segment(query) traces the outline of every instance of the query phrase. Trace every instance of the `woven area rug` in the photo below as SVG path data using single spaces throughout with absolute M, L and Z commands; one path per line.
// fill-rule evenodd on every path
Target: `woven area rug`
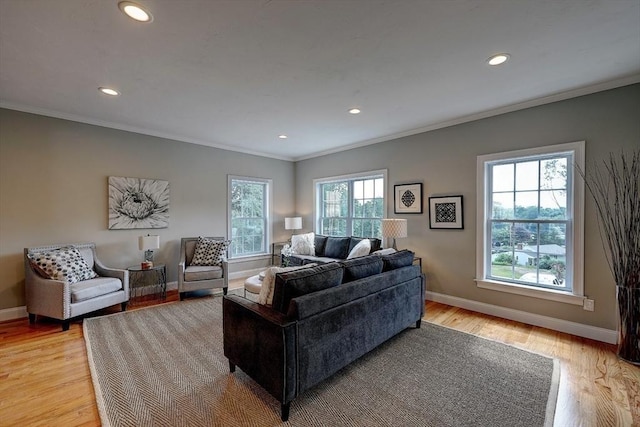
M 293 401 L 289 421 L 283 424 L 280 419 L 280 404 L 239 369 L 232 375 L 222 349 L 222 313 L 221 296 L 174 303 L 84 320 L 84 333 L 100 417 L 104 426 L 435 426 L 552 426 L 559 379 L 559 365 L 555 360 L 506 345 L 424 322 L 420 329 L 408 329 Z

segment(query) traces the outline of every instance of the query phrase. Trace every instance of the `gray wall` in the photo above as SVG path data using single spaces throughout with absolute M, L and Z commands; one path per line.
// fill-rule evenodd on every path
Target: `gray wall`
M 273 234 L 275 242 L 287 238 L 283 218 L 294 213 L 294 167 L 293 163 L 116 130 L 9 110 L 0 109 L 0 310 L 25 305 L 24 286 L 23 248 L 37 245 L 91 241 L 96 242 L 98 255 L 107 265 L 120 268 L 138 264 L 143 256 L 137 245 L 137 236 L 150 232 L 160 236 L 161 247 L 156 253 L 155 262 L 167 264 L 169 281 L 176 281 L 180 237 L 204 235 L 227 236 L 227 174 L 273 179 Z M 168 228 L 153 230 L 108 230 L 108 176 L 121 176 L 162 179 L 170 182 L 170 223 Z M 268 263 L 267 258 L 257 261 L 231 265 L 231 272 L 263 267 Z
M 578 306 L 476 288 L 474 280 L 476 253 L 476 156 L 484 154 L 585 140 L 587 163 L 602 160 L 610 151 L 630 150 L 640 145 L 640 84 L 625 87 L 515 112 L 322 157 L 301 161 L 296 164 L 296 211 L 303 216 L 304 228 L 310 228 L 313 221 L 313 179 L 369 170 L 388 168 L 388 216 L 407 218 L 409 238 L 398 240 L 398 247 L 411 249 L 423 258 L 423 268 L 428 278 L 428 290 L 448 295 L 608 329 L 615 329 L 615 286 L 607 265 L 599 236 L 593 201 L 588 194 L 585 205 L 585 295 L 595 300 L 595 312 L 587 312 Z M 427 197 L 435 195 L 454 195 L 463 194 L 464 212 L 464 230 L 429 230 Z M 424 191 L 424 213 L 420 215 L 393 215 L 393 184 L 422 182 Z
M 428 277 L 428 289 L 434 292 L 608 329 L 615 329 L 615 287 L 603 254 L 592 199 L 587 195 L 585 229 L 585 294 L 596 301 L 594 313 L 577 306 L 480 289 L 475 286 L 475 249 L 476 155 L 582 140 L 586 140 L 587 162 L 600 161 L 612 151 L 636 148 L 640 142 L 640 84 L 533 108 L 295 163 L 270 159 L 8 110 L 0 110 L 0 309 L 24 306 L 24 280 L 22 249 L 26 246 L 66 242 L 93 241 L 98 243 L 98 255 L 110 265 L 123 268 L 138 263 L 143 256 L 137 248 L 137 236 L 150 230 L 107 230 L 107 176 L 128 176 L 169 180 L 171 187 L 170 227 L 154 231 L 161 236 L 161 247 L 155 259 L 168 265 L 169 280 L 176 280 L 179 238 L 188 235 L 226 235 L 227 174 L 273 178 L 274 210 L 273 227 L 274 241 L 286 240 L 291 233 L 283 229 L 283 218 L 294 213 L 302 215 L 305 229 L 311 231 L 313 218 L 312 179 L 370 170 L 387 169 L 389 181 L 387 198 L 393 200 L 393 184 L 419 182 L 424 184 L 424 214 L 396 216 L 408 219 L 409 238 L 398 240 L 398 246 L 412 249 L 423 258 L 423 268 Z M 465 230 L 429 230 L 427 196 L 463 194 Z M 268 259 L 232 265 L 233 272 L 266 266 Z M 388 205 L 388 216 L 395 217 L 391 201 Z

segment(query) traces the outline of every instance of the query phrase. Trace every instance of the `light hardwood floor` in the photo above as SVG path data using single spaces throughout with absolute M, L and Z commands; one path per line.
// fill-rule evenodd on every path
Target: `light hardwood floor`
M 561 380 L 555 422 L 556 427 L 587 426 L 640 426 L 640 369 L 616 358 L 614 346 L 516 322 L 502 319 L 428 301 L 425 320 L 462 331 L 512 345 L 559 359 L 561 364 Z M 34 325 L 29 325 L 27 318 L 0 323 L 0 426 L 100 426 L 82 331 L 81 321 L 73 321 L 68 332 L 61 332 L 60 324 L 50 320 L 40 320 Z M 168 293 L 167 303 L 178 301 L 177 292 Z M 100 312 L 104 314 L 119 311 L 119 306 Z M 230 285 L 236 287 L 243 285 L 241 280 L 235 280 Z M 150 302 L 138 305 L 130 309 L 158 303 Z

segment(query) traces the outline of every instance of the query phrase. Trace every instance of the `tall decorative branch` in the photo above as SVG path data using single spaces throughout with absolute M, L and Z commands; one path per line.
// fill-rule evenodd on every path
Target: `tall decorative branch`
M 612 154 L 603 163 L 603 168 L 595 164 L 591 173 L 587 173 L 577 168 L 594 200 L 597 208 L 599 229 L 609 266 L 617 286 L 617 297 L 619 317 L 618 357 L 634 364 L 640 365 L 640 151 L 636 150 L 629 156 L 623 153 L 617 158 Z
M 612 154 L 599 165 L 594 165 L 592 172 L 586 173 L 577 167 L 579 174 L 583 177 L 585 184 L 595 201 L 598 213 L 598 223 L 608 263 L 617 286 L 632 288 L 640 288 L 640 150 L 635 150 L 630 156 L 623 153 L 618 158 Z

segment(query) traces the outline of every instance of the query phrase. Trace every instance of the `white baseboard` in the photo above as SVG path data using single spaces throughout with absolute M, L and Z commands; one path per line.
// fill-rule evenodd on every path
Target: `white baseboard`
M 498 306 L 443 294 L 427 291 L 425 299 L 478 312 L 545 328 L 603 342 L 613 344 L 617 342 L 618 335 L 617 331 L 578 323 L 508 308 Z
M 18 307 L 14 307 L 0 310 L 0 322 L 5 321 L 26 318 L 28 315 L 26 310 L 26 306 L 20 306 Z

